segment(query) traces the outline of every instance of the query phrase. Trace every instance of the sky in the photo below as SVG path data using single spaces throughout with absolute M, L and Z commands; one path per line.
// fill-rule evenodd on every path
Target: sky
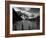
M 40 9 L 41 8 L 35 8 L 23 7 L 15 7 L 14 9 L 17 11 L 26 11 L 32 13 L 32 12 L 37 13 L 39 13 Z
M 21 13 L 26 14 L 28 17 L 33 18 L 31 17 L 33 13 L 34 17 L 34 18 L 40 15 L 40 8 L 35 8 L 23 7 L 15 7 L 14 10 L 17 11 L 21 11 Z

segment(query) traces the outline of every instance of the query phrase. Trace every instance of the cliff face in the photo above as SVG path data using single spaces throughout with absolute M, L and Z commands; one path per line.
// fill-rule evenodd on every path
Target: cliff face
M 13 23 L 17 21 L 21 21 L 22 19 L 20 16 L 22 15 L 18 14 L 17 13 L 13 8 Z

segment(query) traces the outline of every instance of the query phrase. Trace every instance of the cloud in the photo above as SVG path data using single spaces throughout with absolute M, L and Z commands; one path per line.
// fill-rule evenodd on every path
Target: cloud
M 30 19 L 33 15 L 34 18 L 40 15 L 39 12 L 40 14 L 40 9 L 38 8 L 32 8 L 20 7 L 15 7 L 14 9 L 15 11 L 19 11 L 23 14 L 29 17 Z

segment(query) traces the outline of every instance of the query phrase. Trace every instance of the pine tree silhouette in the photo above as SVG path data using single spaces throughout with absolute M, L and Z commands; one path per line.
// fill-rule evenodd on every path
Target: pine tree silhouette
M 28 27 L 29 29 L 30 31 L 30 26 Z
M 24 30 L 23 25 L 23 21 L 22 24 L 22 30 Z
M 24 30 L 23 25 L 23 21 L 22 24 L 22 30 Z

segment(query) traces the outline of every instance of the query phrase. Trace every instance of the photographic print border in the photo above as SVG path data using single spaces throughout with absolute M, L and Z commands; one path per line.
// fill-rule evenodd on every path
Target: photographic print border
M 27 36 L 40 35 L 44 35 L 45 33 L 45 7 L 44 3 L 40 3 L 30 2 L 25 2 L 13 1 L 5 1 L 5 37 L 14 37 L 23 36 Z M 28 5 L 36 5 L 43 6 L 43 12 L 42 10 L 43 14 L 43 25 L 42 28 L 43 26 L 42 31 L 40 34 L 40 32 L 38 33 L 30 33 L 18 34 L 10 34 L 10 4 L 15 4 Z

